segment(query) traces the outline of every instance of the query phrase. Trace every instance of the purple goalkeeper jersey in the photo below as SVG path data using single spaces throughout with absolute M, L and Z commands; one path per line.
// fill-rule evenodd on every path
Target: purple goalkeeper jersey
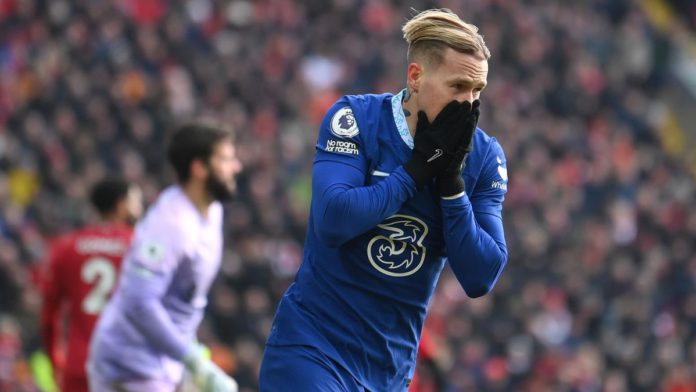
M 220 202 L 211 203 L 206 217 L 202 216 L 178 185 L 165 189 L 136 228 L 132 245 L 125 257 L 118 287 L 99 320 L 91 341 L 88 369 L 102 379 L 108 381 L 121 381 L 139 379 L 155 379 L 179 382 L 183 372 L 182 359 L 194 341 L 197 328 L 203 316 L 209 289 L 219 269 L 223 247 L 222 225 L 223 211 Z

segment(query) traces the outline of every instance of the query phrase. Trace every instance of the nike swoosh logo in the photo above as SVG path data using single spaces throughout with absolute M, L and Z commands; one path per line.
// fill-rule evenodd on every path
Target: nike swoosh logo
M 427 160 L 428 163 L 438 158 L 443 155 L 443 150 L 441 149 L 436 149 L 435 152 L 436 153 Z

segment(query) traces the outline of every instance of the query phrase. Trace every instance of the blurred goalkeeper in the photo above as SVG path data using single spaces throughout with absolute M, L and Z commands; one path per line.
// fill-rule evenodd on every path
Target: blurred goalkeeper
M 407 88 L 397 94 L 345 96 L 329 109 L 320 128 L 313 168 L 313 194 L 303 264 L 281 301 L 266 346 L 260 374 L 260 391 L 405 391 L 411 384 L 421 332 L 429 301 L 445 263 L 449 265 L 469 297 L 485 296 L 495 284 L 508 260 L 502 221 L 502 205 L 507 186 L 506 159 L 498 142 L 476 126 L 479 118 L 479 97 L 487 82 L 489 50 L 475 28 L 447 10 L 428 10 L 417 15 L 404 25 L 403 32 L 408 45 Z
M 173 392 L 180 386 L 185 368 L 201 392 L 233 392 L 237 390 L 237 383 L 209 360 L 195 338 L 196 331 L 202 318 L 210 286 L 219 269 L 223 247 L 223 212 L 221 202 L 232 197 L 235 187 L 234 177 L 241 169 L 230 134 L 223 130 L 205 125 L 194 124 L 181 127 L 172 135 L 167 154 L 180 182 L 165 189 L 136 228 L 132 245 L 125 258 L 118 287 L 100 319 L 91 342 L 88 369 L 90 391 L 99 392 Z

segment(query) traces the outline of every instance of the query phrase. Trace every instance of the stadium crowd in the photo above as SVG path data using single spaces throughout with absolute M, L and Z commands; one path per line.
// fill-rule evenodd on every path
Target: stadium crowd
M 341 95 L 377 91 L 397 92 L 405 86 L 405 45 L 399 31 L 411 8 L 447 7 L 479 26 L 492 53 L 488 89 L 483 93 L 480 126 L 501 141 L 508 159 L 510 186 L 504 207 L 510 260 L 501 280 L 490 295 L 471 301 L 448 270 L 442 275 L 426 325 L 430 355 L 445 377 L 445 391 L 554 391 L 601 392 L 643 391 L 696 392 L 696 208 L 696 185 L 688 167 L 662 150 L 659 125 L 665 110 L 657 95 L 668 79 L 672 37 L 653 31 L 635 1 L 623 0 L 560 2 L 548 0 L 505 1 L 287 0 L 232 1 L 210 0 L 20 1 L 0 0 L 0 391 L 35 391 L 27 359 L 40 347 L 37 326 L 39 303 L 36 285 L 50 238 L 92 219 L 86 198 L 87 187 L 108 173 L 120 173 L 141 185 L 149 202 L 173 176 L 165 167 L 162 144 L 171 125 L 192 117 L 211 117 L 231 125 L 236 131 L 239 155 L 246 169 L 240 179 L 240 193 L 226 210 L 226 253 L 200 335 L 219 364 L 234 375 L 243 391 L 255 391 L 263 347 L 277 303 L 300 264 L 310 193 L 311 158 L 321 114 Z M 434 375 L 422 374 L 423 385 Z

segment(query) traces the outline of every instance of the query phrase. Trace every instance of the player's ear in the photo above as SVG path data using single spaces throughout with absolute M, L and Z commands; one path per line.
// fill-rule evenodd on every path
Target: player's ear
M 129 215 L 129 207 L 128 198 L 126 197 L 122 197 L 116 204 L 114 209 L 114 213 L 115 213 L 117 217 L 124 217 Z
M 208 172 L 208 168 L 206 164 L 202 160 L 198 159 L 194 159 L 191 163 L 190 170 L 190 178 L 199 179 L 204 179 Z
M 417 93 L 419 88 L 421 78 L 423 74 L 423 67 L 420 63 L 416 62 L 412 62 L 408 65 L 407 72 L 407 83 L 409 90 L 413 93 Z

